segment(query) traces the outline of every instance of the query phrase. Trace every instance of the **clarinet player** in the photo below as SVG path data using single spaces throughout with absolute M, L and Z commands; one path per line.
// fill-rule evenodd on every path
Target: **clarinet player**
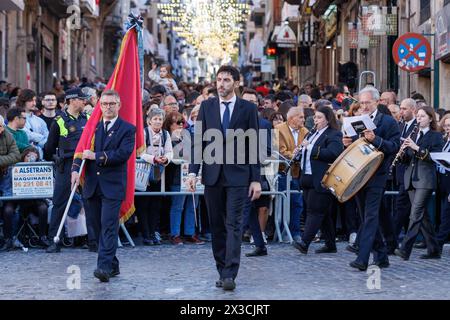
M 404 260 L 408 260 L 419 231 L 423 234 L 427 248 L 427 254 L 421 255 L 420 259 L 439 259 L 441 254 L 439 246 L 429 217 L 426 211 L 427 204 L 437 186 L 437 180 L 436 167 L 430 156 L 430 152 L 441 152 L 444 145 L 444 141 L 442 135 L 437 130 L 436 116 L 432 107 L 422 107 L 418 109 L 416 117 L 419 127 L 419 131 L 416 137 L 413 136 L 406 139 L 401 147 L 406 151 L 402 161 L 408 164 L 405 172 L 404 179 L 405 188 L 408 192 L 411 202 L 410 220 L 407 232 L 401 244 L 401 248 L 395 250 L 395 254 Z

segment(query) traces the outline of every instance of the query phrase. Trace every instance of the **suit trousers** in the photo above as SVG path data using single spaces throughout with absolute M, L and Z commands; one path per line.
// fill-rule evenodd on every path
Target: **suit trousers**
M 395 234 L 397 239 L 401 233 L 402 229 L 406 229 L 409 223 L 409 217 L 411 210 L 411 202 L 408 193 L 405 189 L 405 185 L 401 182 L 399 185 L 399 193 L 396 199 L 396 204 L 395 202 L 396 207 L 394 219 Z
M 244 212 L 244 221 L 247 220 L 248 222 L 248 226 L 250 230 L 253 237 L 254 243 L 255 246 L 259 248 L 265 248 L 264 238 L 263 240 L 261 228 L 259 222 L 259 210 L 255 206 L 251 199 L 248 199 L 247 202 Z
M 306 202 L 306 220 L 305 229 L 302 238 L 303 241 L 308 247 L 312 241 L 320 228 L 322 236 L 325 240 L 326 246 L 330 248 L 336 248 L 335 233 L 334 224 L 331 215 L 331 209 L 333 200 L 333 196 L 329 193 L 323 193 L 317 192 L 314 188 L 312 175 L 302 175 L 300 182 L 303 189 L 305 202 Z
M 439 227 L 439 230 L 436 237 L 439 244 L 442 247 L 445 243 L 447 239 L 450 234 L 450 203 L 448 200 L 448 193 L 446 196 L 441 199 L 441 223 Z
M 356 198 L 357 205 L 360 213 L 362 222 L 358 235 L 359 252 L 356 261 L 367 266 L 370 257 L 370 253 L 373 252 L 375 262 L 385 261 L 388 259 L 386 247 L 381 236 L 380 223 L 380 216 L 379 214 L 384 192 L 384 188 L 376 187 L 365 187 L 357 193 Z
M 119 213 L 122 202 L 122 200 L 112 199 L 105 198 L 98 184 L 94 194 L 94 195 L 86 200 L 87 207 L 86 208 L 87 215 L 89 215 L 97 234 L 99 235 L 97 267 L 103 271 L 110 272 L 114 269 L 118 268 L 119 264 L 116 254 L 118 243 L 119 219 Z
M 430 219 L 425 209 L 433 191 L 432 189 L 413 189 L 408 192 L 412 204 L 411 208 L 410 221 L 408 230 L 402 243 L 402 250 L 409 256 L 412 250 L 419 231 L 421 231 L 424 237 L 427 247 L 428 253 L 433 254 L 440 251 Z
M 240 263 L 240 257 L 241 251 L 243 215 L 246 204 L 248 204 L 248 187 L 226 187 L 224 181 L 223 174 L 222 174 L 215 186 L 205 186 L 204 195 L 209 215 L 210 225 L 212 236 L 212 248 L 218 272 L 221 278 L 236 278 Z

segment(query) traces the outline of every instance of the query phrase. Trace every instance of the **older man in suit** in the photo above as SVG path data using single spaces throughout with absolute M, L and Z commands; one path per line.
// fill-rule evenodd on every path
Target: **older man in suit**
M 98 124 L 95 132 L 94 151 L 88 150 L 83 151 L 83 158 L 86 162 L 85 181 L 83 189 L 83 196 L 86 201 L 86 212 L 96 233 L 98 242 L 98 253 L 97 268 L 94 272 L 94 276 L 102 282 L 108 282 L 110 278 L 119 274 L 119 262 L 116 256 L 116 252 L 118 244 L 119 216 L 120 207 L 125 198 L 127 178 L 127 162 L 134 149 L 136 127 L 118 117 L 120 106 L 120 97 L 116 91 L 109 90 L 102 93 L 100 102 L 103 118 Z M 79 181 L 80 159 L 75 159 L 72 168 L 72 186 Z
M 258 146 L 258 120 L 257 107 L 251 103 L 238 98 L 235 94 L 235 90 L 239 85 L 240 74 L 236 68 L 229 66 L 221 66 L 217 73 L 217 86 L 219 97 L 206 100 L 202 102 L 195 127 L 194 142 L 193 146 L 194 160 L 189 169 L 189 177 L 187 181 L 189 191 L 195 191 L 196 176 L 200 169 L 200 165 L 203 161 L 202 178 L 205 188 L 204 194 L 210 221 L 212 236 L 212 248 L 219 276 L 216 286 L 221 287 L 225 290 L 235 290 L 235 279 L 239 270 L 243 213 L 249 197 L 253 201 L 259 198 L 261 191 L 261 182 L 258 154 L 250 154 L 251 147 Z M 256 141 L 249 139 L 236 137 L 238 131 L 249 133 L 255 137 Z M 213 159 L 204 158 L 213 145 L 215 153 L 211 155 Z M 211 139 L 210 135 L 214 135 L 215 139 Z
M 297 153 L 300 149 L 303 141 L 308 132 L 308 130 L 304 127 L 305 121 L 303 110 L 301 107 L 292 107 L 287 114 L 287 121 L 275 127 L 276 138 L 278 142 L 278 148 L 281 155 L 290 161 Z M 301 240 L 300 229 L 300 221 L 303 209 L 303 203 L 302 194 L 291 194 L 291 207 L 289 228 L 294 241 L 298 242 Z M 292 178 L 290 186 L 291 190 L 300 190 L 300 166 L 299 162 L 293 162 L 291 166 L 291 174 Z M 282 191 L 286 190 L 287 186 L 287 182 L 286 175 L 282 175 L 279 180 L 279 190 Z M 283 172 L 287 171 L 285 165 L 280 164 L 280 171 Z
M 357 259 L 349 264 L 352 267 L 364 271 L 367 269 L 371 251 L 374 251 L 374 264 L 380 267 L 389 267 L 389 262 L 386 248 L 381 235 L 379 221 L 379 214 L 388 176 L 391 156 L 395 154 L 398 150 L 400 142 L 400 133 L 398 124 L 392 117 L 378 112 L 377 107 L 380 97 L 378 90 L 373 87 L 367 87 L 359 92 L 359 98 L 362 114 L 368 114 L 377 127 L 375 130 L 364 130 L 364 136 L 375 148 L 384 153 L 384 159 L 382 163 L 375 173 L 362 189 L 357 193 L 356 198 L 357 204 L 363 221 L 358 234 L 358 242 L 359 250 Z M 351 137 L 343 137 L 344 146 L 348 146 L 359 137 Z

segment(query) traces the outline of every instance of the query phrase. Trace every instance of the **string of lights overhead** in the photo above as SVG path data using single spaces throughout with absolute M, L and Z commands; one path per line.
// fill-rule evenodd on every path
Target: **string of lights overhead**
M 203 53 L 215 58 L 226 59 L 237 53 L 237 49 L 236 45 L 239 39 L 240 32 L 244 31 L 243 27 L 244 23 L 248 18 L 250 11 L 250 5 L 245 2 L 237 0 L 171 0 L 158 2 L 158 8 L 164 21 L 173 23 L 173 30 L 181 37 L 185 38 L 187 42 L 191 44 Z

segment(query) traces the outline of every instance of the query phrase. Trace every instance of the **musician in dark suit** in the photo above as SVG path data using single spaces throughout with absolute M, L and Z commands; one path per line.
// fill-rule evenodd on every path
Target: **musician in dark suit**
M 356 200 L 361 217 L 362 223 L 358 235 L 358 243 L 359 249 L 357 259 L 349 264 L 352 267 L 364 271 L 367 269 L 371 251 L 374 250 L 374 263 L 380 267 L 385 267 L 389 266 L 389 262 L 386 247 L 382 239 L 379 222 L 379 212 L 388 176 L 390 163 L 389 158 L 398 151 L 400 134 L 397 122 L 390 116 L 378 112 L 377 107 L 380 96 L 378 90 L 373 87 L 367 87 L 359 92 L 359 102 L 361 106 L 361 112 L 370 116 L 377 128 L 373 131 L 368 129 L 363 132 L 364 136 L 375 148 L 384 153 L 384 159 L 380 166 L 375 173 L 361 190 L 356 194 Z M 344 146 L 348 146 L 359 137 L 356 136 L 352 137 L 343 137 Z
M 335 161 L 343 150 L 342 137 L 336 118 L 332 109 L 326 106 L 317 107 L 314 117 L 315 130 L 310 132 L 302 144 L 302 153 L 301 164 L 302 172 L 300 180 L 304 195 L 307 211 L 305 229 L 300 242 L 294 241 L 293 244 L 301 253 L 306 254 L 310 244 L 319 230 L 320 229 L 325 239 L 325 246 L 317 250 L 316 253 L 332 253 L 336 252 L 335 230 L 330 209 L 334 200 L 332 194 L 321 186 L 321 181 L 330 165 Z
M 404 178 L 405 188 L 408 191 L 412 206 L 411 207 L 410 220 L 408 230 L 404 238 L 400 249 L 395 250 L 395 254 L 405 260 L 408 260 L 419 231 L 421 231 L 424 237 L 428 252 L 420 257 L 422 259 L 436 259 L 440 258 L 440 250 L 430 218 L 426 212 L 426 207 L 428 202 L 437 186 L 437 180 L 436 167 L 430 156 L 430 152 L 441 152 L 444 145 L 444 141 L 441 134 L 437 130 L 437 124 L 434 110 L 430 107 L 420 107 L 417 112 L 416 119 L 419 126 L 419 130 L 418 134 L 405 140 L 402 146 L 405 151 L 404 161 L 408 164 L 406 169 Z
M 408 193 L 405 189 L 404 180 L 404 176 L 407 164 L 403 163 L 398 163 L 395 168 L 395 176 L 398 187 L 399 194 L 396 198 L 395 203 L 396 207 L 394 219 L 395 233 L 398 241 L 398 239 L 402 229 L 406 230 L 409 223 L 409 217 L 411 206 L 411 204 Z M 400 114 L 403 121 L 400 126 L 401 138 L 405 139 L 410 136 L 414 128 L 417 124 L 415 117 L 417 109 L 416 100 L 409 98 L 402 100 L 400 107 Z
M 441 201 L 441 214 L 440 218 L 441 222 L 439 228 L 436 238 L 441 248 L 441 253 L 444 245 L 447 239 L 450 234 L 450 171 L 444 169 L 444 167 L 440 165 L 438 168 L 438 194 Z M 450 114 L 446 114 L 441 120 L 440 125 L 443 129 L 445 133 L 445 144 L 441 152 L 450 152 Z
M 97 268 L 94 272 L 94 276 L 102 282 L 108 282 L 109 278 L 119 274 L 119 262 L 116 256 L 116 252 L 118 244 L 119 211 L 126 194 L 127 174 L 127 162 L 133 152 L 135 143 L 135 127 L 117 116 L 120 108 L 120 97 L 116 91 L 109 90 L 102 93 L 100 102 L 103 118 L 98 124 L 95 132 L 94 151 L 88 150 L 83 151 L 83 159 L 86 160 L 85 181 L 83 188 L 83 196 L 86 201 L 86 212 L 94 228 L 98 241 L 98 253 Z M 72 169 L 72 186 L 79 180 L 80 159 L 75 159 Z
M 219 276 L 216 286 L 221 287 L 225 290 L 234 290 L 240 262 L 242 219 L 244 209 L 249 197 L 253 201 L 259 198 L 261 191 L 260 167 L 258 157 L 258 117 L 256 105 L 237 97 L 234 90 L 239 87 L 239 72 L 236 68 L 229 66 L 221 66 L 217 73 L 217 86 L 219 97 L 206 100 L 201 105 L 195 128 L 192 163 L 189 168 L 190 173 L 187 182 L 188 190 L 195 191 L 195 180 L 203 161 L 202 180 L 205 187 L 204 195 L 207 206 L 212 234 L 212 248 Z M 248 133 L 254 137 L 249 139 L 242 137 Z

